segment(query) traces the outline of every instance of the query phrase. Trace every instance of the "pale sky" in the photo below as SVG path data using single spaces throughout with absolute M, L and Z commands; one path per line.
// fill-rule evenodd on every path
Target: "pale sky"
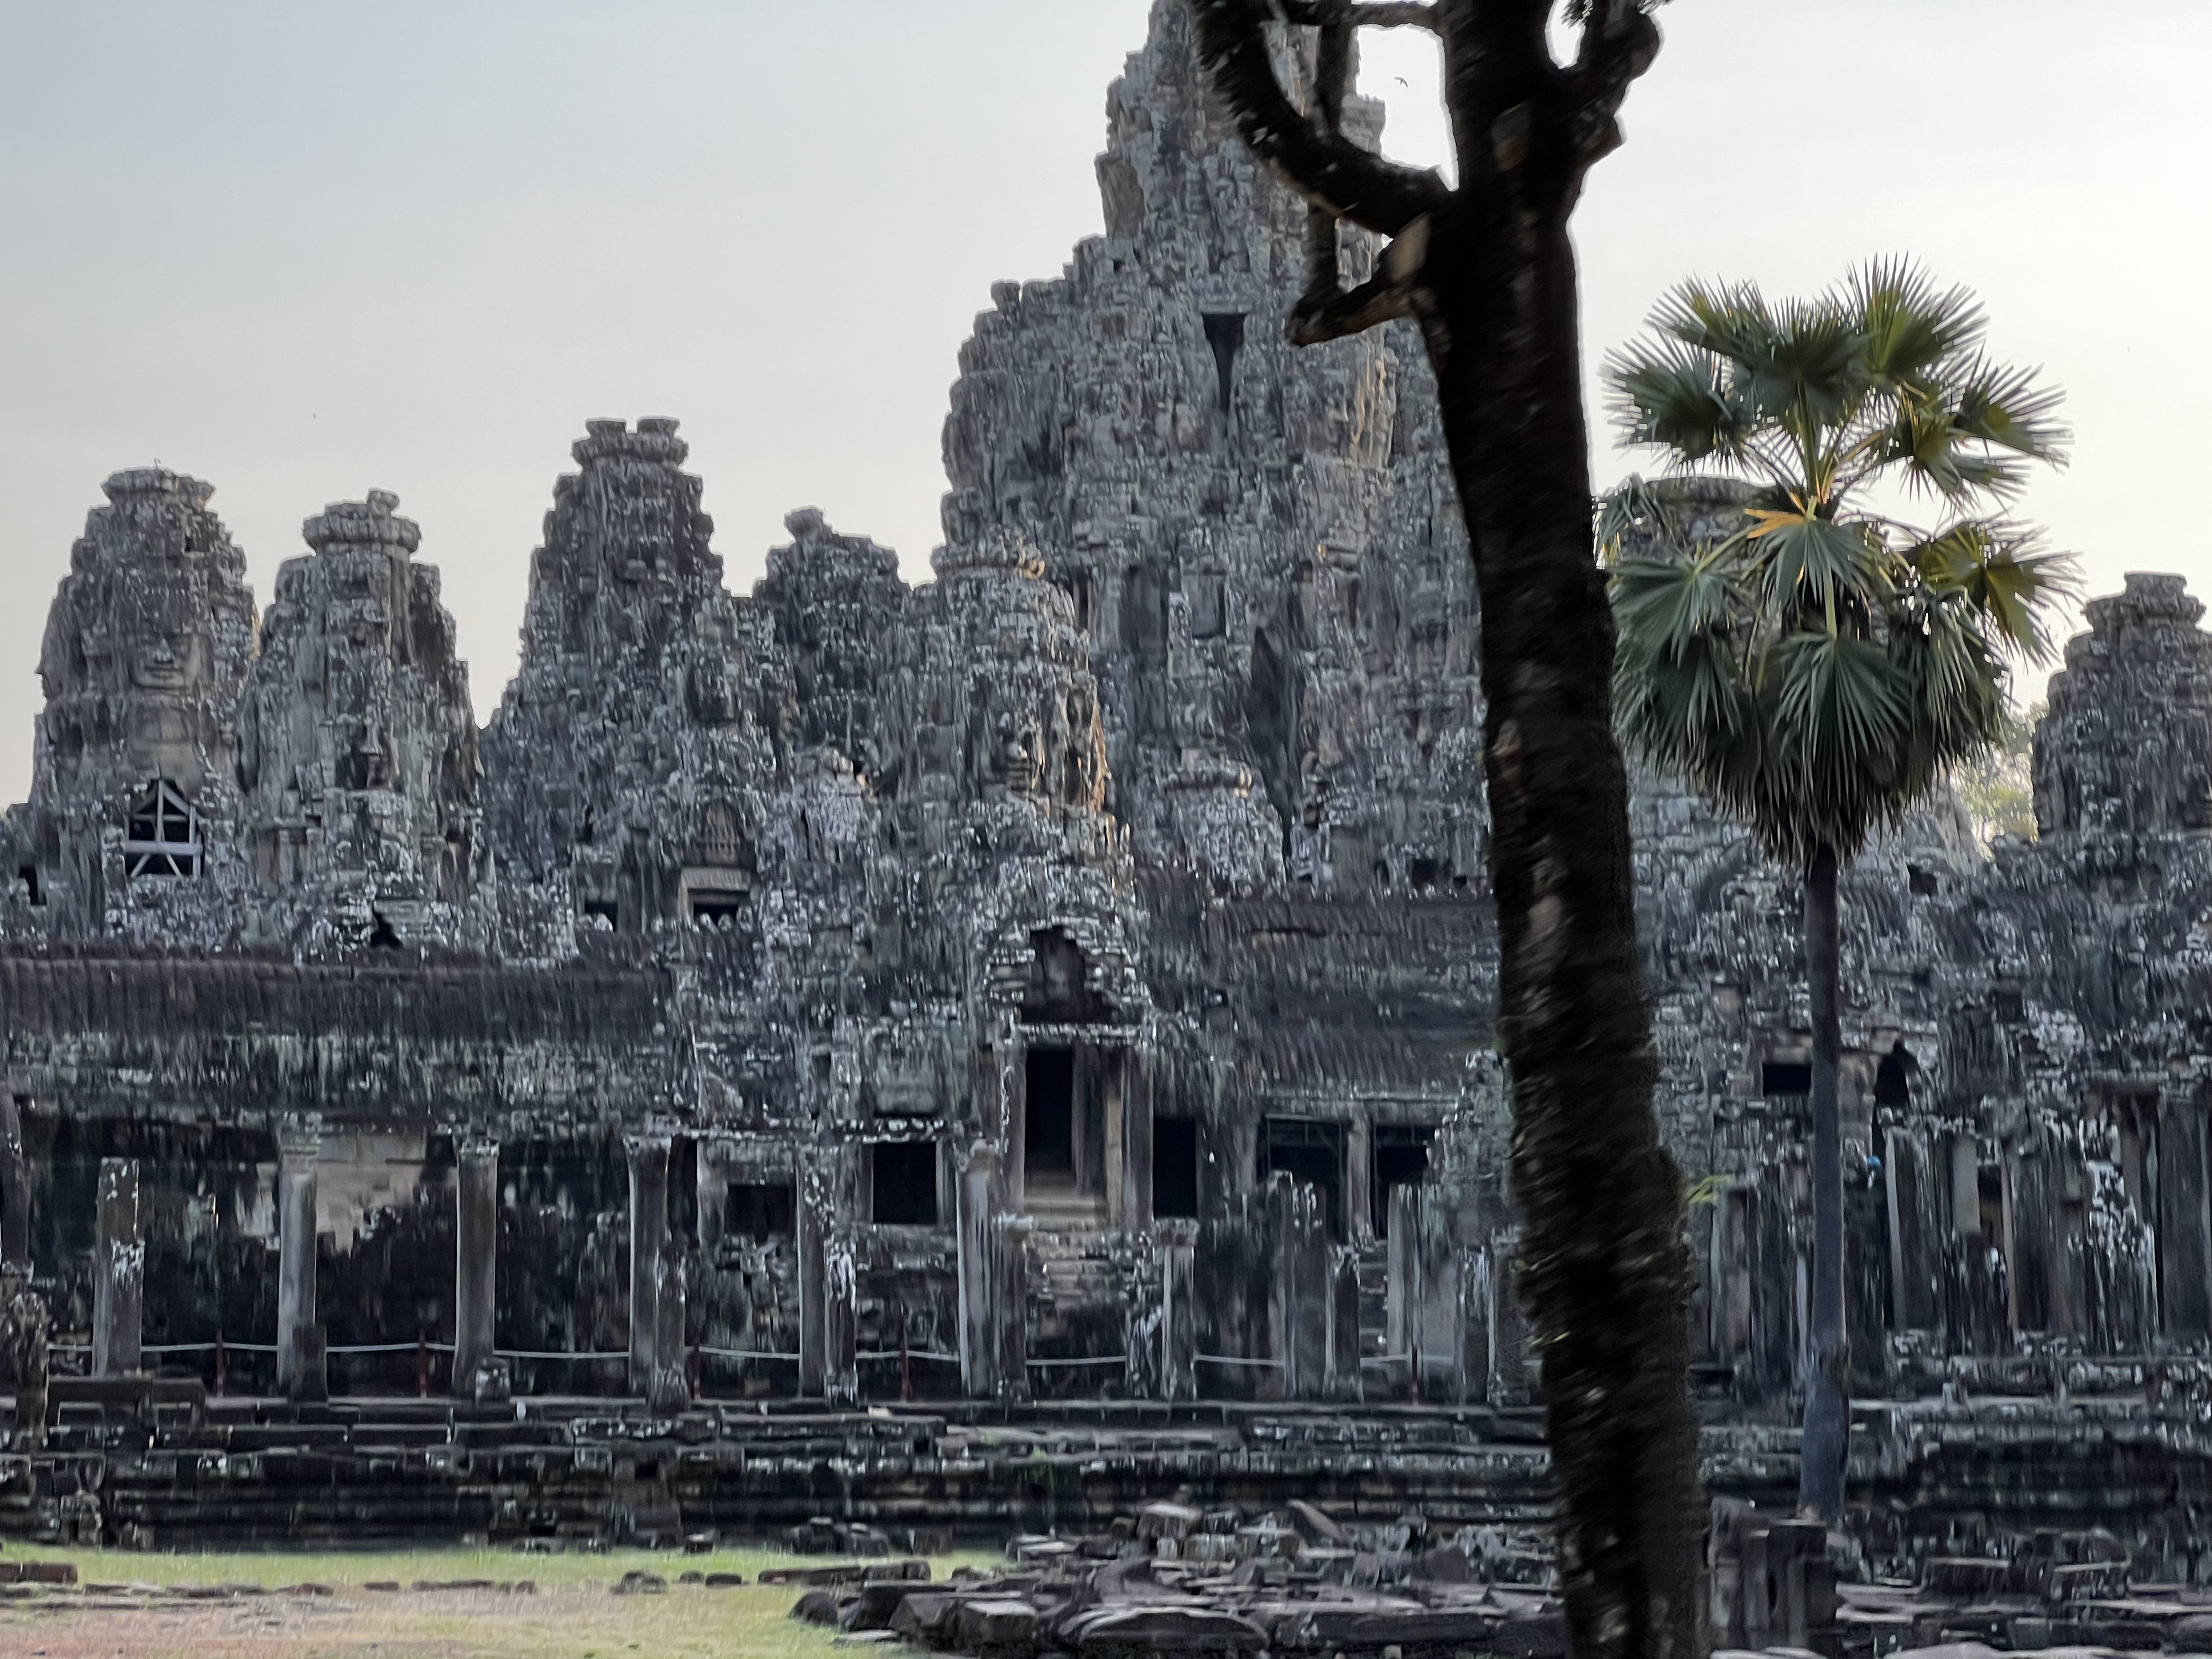
M 587 416 L 680 417 L 734 588 L 748 588 L 794 506 L 896 547 L 913 580 L 938 539 L 939 434 L 959 347 L 994 279 L 1052 276 L 1101 218 L 1093 173 L 1107 84 L 1143 36 L 1147 0 L 0 0 L 0 802 L 25 793 L 44 613 L 105 476 L 155 461 L 208 478 L 262 597 L 322 503 L 393 489 L 442 572 L 483 720 L 513 668 L 528 562 L 553 483 Z M 2212 378 L 2206 163 L 2212 156 L 2212 3 L 2152 0 L 2108 10 L 2068 0 L 1677 0 L 1660 15 L 1668 44 L 1626 108 L 1627 147 L 1598 169 L 1577 218 L 1589 368 L 1684 274 L 1757 278 L 1775 294 L 1820 288 L 1868 256 L 1904 252 L 1981 294 L 2000 356 L 2042 367 L 2069 394 L 2076 459 L 2025 501 L 2104 591 L 2127 568 L 2179 569 L 2212 593 L 2206 548 L 2172 505 L 2193 475 L 2197 405 Z M 1423 41 L 1370 37 L 1363 83 L 1390 101 L 1393 152 L 1437 160 L 1443 136 Z M 1601 483 L 1635 465 L 1600 447 Z

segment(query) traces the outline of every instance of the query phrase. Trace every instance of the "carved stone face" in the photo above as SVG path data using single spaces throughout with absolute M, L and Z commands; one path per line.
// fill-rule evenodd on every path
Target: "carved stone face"
M 1002 720 L 1000 727 L 1002 737 L 1000 774 L 1009 789 L 1018 793 L 1034 793 L 1041 787 L 1042 775 L 1041 734 L 1032 722 L 1018 722 L 1010 718 Z
M 213 657 L 213 643 L 204 617 L 197 616 L 189 594 L 173 585 L 135 580 L 127 583 L 123 598 L 123 611 L 112 635 L 125 644 L 131 684 L 143 691 L 178 692 L 190 690 L 205 682 Z

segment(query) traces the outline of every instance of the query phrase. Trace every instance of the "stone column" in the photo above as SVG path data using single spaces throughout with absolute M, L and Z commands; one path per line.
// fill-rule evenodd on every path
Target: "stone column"
M 1977 1137 L 1971 1133 L 1954 1133 L 1948 1139 L 1948 1163 L 1952 1229 L 1955 1236 L 1979 1239 L 1983 1232 L 1979 1185 L 1978 1147 Z
M 1020 1401 L 1030 1398 L 1027 1344 L 1029 1238 L 1035 1227 L 1032 1218 L 1001 1213 L 994 1218 L 993 1279 L 997 1313 L 999 1395 L 1003 1400 Z
M 727 1156 L 730 1144 L 720 1139 L 702 1139 L 698 1145 L 696 1163 L 696 1205 L 698 1244 L 706 1259 L 711 1261 L 726 1230 L 728 1182 Z
M 1000 1154 L 987 1142 L 975 1143 L 958 1176 L 957 1219 L 959 1311 L 959 1349 L 963 1390 L 969 1399 L 995 1399 L 999 1389 L 999 1303 L 994 1277 L 994 1192 L 1000 1173 Z
M 1517 1226 L 1493 1231 L 1486 1255 L 1491 1285 L 1488 1297 L 1490 1371 L 1488 1401 L 1495 1406 L 1522 1406 L 1537 1397 L 1538 1367 L 1531 1358 L 1529 1334 L 1517 1281 L 1520 1237 Z
M 650 1400 L 654 1396 L 659 1364 L 660 1309 L 667 1243 L 667 1180 L 671 1139 L 663 1133 L 625 1137 L 629 1176 L 631 1273 L 630 1277 L 629 1385 L 631 1392 Z
M 1188 1220 L 1170 1220 L 1158 1224 L 1158 1244 L 1162 1300 L 1161 1335 L 1161 1397 L 1169 1401 L 1197 1398 L 1196 1378 L 1197 1323 L 1194 1297 L 1196 1223 Z
M 809 1399 L 824 1396 L 826 1369 L 824 1335 L 826 1294 L 826 1239 L 831 1223 L 833 1183 L 827 1158 L 817 1146 L 800 1150 L 796 1173 L 796 1217 L 800 1312 L 799 1395 Z
M 1125 1119 L 1127 1054 L 1125 1050 L 1087 1048 L 1096 1078 L 1096 1092 L 1103 1117 L 1103 1166 L 1099 1181 L 1105 1197 L 1108 1226 L 1117 1231 L 1127 1225 L 1127 1162 Z
M 690 1402 L 685 1328 L 687 1306 L 684 1255 L 676 1237 L 664 1231 L 659 1288 L 655 1310 L 657 1322 L 656 1360 L 653 1387 L 648 1399 L 655 1411 L 666 1412 L 683 1410 Z M 695 1188 L 696 1182 L 696 1160 L 684 1160 L 691 1164 Z
M 1269 1306 L 1271 1358 L 1279 1362 L 1273 1373 L 1285 1399 L 1317 1398 L 1324 1390 L 1331 1313 L 1327 1297 L 1328 1241 L 1321 1193 L 1315 1186 L 1278 1174 L 1270 1183 L 1267 1205 L 1269 1229 L 1274 1255 Z
M 327 1381 L 317 1298 L 317 1161 L 320 1146 L 319 1127 L 313 1124 L 289 1124 L 279 1129 L 276 1201 L 279 1236 L 277 1379 L 280 1390 L 293 1400 L 318 1400 L 327 1395 Z
M 1122 1198 L 1121 1225 L 1133 1232 L 1149 1228 L 1153 1223 L 1154 1105 L 1150 1070 L 1142 1054 L 1132 1048 L 1122 1058 L 1122 1159 L 1119 1176 Z
M 1369 1115 L 1364 1111 L 1356 1111 L 1347 1123 L 1344 1171 L 1345 1238 L 1356 1243 L 1371 1241 L 1373 1235 L 1373 1204 L 1371 1182 L 1373 1171 L 1372 1127 Z
M 476 1395 L 479 1369 L 493 1366 L 495 1359 L 499 1190 L 498 1141 L 471 1134 L 457 1146 L 455 1348 L 452 1376 L 453 1393 L 465 1399 Z
M 1419 1188 L 1407 1182 L 1391 1188 L 1389 1197 L 1389 1227 L 1386 1248 L 1385 1334 L 1386 1356 L 1395 1368 L 1400 1362 L 1410 1363 L 1418 1379 L 1421 1290 L 1419 1279 L 1420 1255 L 1418 1249 L 1419 1216 Z
M 859 1400 L 857 1366 L 857 1264 L 851 1231 L 847 1225 L 837 1225 L 826 1240 L 824 1252 L 823 1357 L 825 1398 L 831 1405 L 851 1406 Z
M 136 1159 L 102 1158 L 98 1176 L 94 1297 L 93 1363 L 95 1376 L 113 1376 L 137 1372 L 141 1358 L 144 1248 L 140 1229 L 139 1171 Z
M 1346 1244 L 1329 1247 L 1326 1310 L 1328 1342 L 1323 1394 L 1331 1400 L 1357 1402 L 1364 1398 L 1359 1333 L 1360 1296 L 1358 1247 Z
M 0 1089 L 0 1267 L 29 1261 L 29 1182 L 22 1136 L 21 1114 L 25 1101 L 10 1092 Z

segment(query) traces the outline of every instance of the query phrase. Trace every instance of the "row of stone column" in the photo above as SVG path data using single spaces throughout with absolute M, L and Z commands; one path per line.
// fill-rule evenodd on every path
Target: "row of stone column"
M 1521 1341 L 1511 1296 L 1498 1294 L 1489 1252 L 1459 1249 L 1444 1194 L 1409 1185 L 1394 1192 L 1389 1251 L 1386 1351 L 1412 1358 L 1413 1387 L 1426 1396 L 1479 1395 L 1510 1373 Z M 1279 1178 L 1265 1195 L 1273 1261 L 1267 1293 L 1273 1371 L 1265 1391 L 1291 1398 L 1358 1398 L 1363 1394 L 1357 1252 L 1331 1242 L 1316 1190 Z M 1007 1210 L 1000 1152 L 981 1142 L 963 1160 L 957 1186 L 956 1224 L 960 1364 L 963 1393 L 979 1400 L 1027 1396 L 1027 1267 L 1030 1221 Z M 796 1198 L 800 1299 L 799 1394 L 845 1404 L 857 1400 L 856 1147 L 830 1146 L 802 1154 Z M 683 1264 L 668 1245 L 669 1136 L 627 1137 L 631 1238 L 629 1386 L 658 1409 L 673 1409 L 686 1399 Z M 501 1397 L 508 1383 L 495 1349 L 499 1173 L 497 1140 L 472 1134 L 457 1145 L 454 1393 L 465 1397 Z M 316 1299 L 317 1129 L 292 1124 L 279 1135 L 277 1381 L 290 1398 L 319 1399 L 326 1390 L 326 1347 Z M 1158 1223 L 1144 1303 L 1130 1317 L 1127 1381 L 1133 1393 L 1173 1401 L 1198 1395 L 1196 1223 Z M 93 1358 L 98 1375 L 127 1373 L 139 1367 L 144 1261 L 137 1162 L 111 1158 L 99 1170 Z M 0 1122 L 0 1169 L 4 1169 L 5 1124 Z M 9 1231 L 0 1243 L 28 1255 Z
M 629 1137 L 632 1261 L 629 1376 L 631 1388 L 659 1408 L 675 1407 L 685 1398 L 682 1267 L 668 1247 L 667 1182 L 671 1141 L 666 1136 Z M 277 1383 L 294 1400 L 320 1400 L 327 1393 L 327 1340 L 319 1316 L 316 1263 L 319 1130 L 295 1123 L 279 1130 L 276 1192 L 278 1279 Z M 495 1348 L 499 1179 L 497 1140 L 473 1134 L 457 1145 L 454 1393 L 465 1398 L 504 1395 L 507 1371 Z M 137 1160 L 108 1158 L 99 1167 L 94 1247 L 93 1360 L 96 1376 L 125 1375 L 140 1369 L 144 1254 Z M 12 1260 L 28 1260 L 27 1209 L 20 1201 L 9 1203 L 0 1243 Z M 7 1124 L 0 1121 L 0 1170 L 5 1170 Z M 1 1200 L 27 1183 L 0 1187 Z

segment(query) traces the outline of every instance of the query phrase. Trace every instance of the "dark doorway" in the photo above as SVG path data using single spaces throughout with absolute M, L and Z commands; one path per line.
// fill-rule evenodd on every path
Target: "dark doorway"
M 872 1147 L 872 1219 L 880 1224 L 936 1225 L 939 1219 L 936 1146 L 932 1141 L 873 1143 Z
M 1370 1195 L 1373 1230 L 1377 1238 L 1387 1238 L 1393 1188 L 1401 1185 L 1419 1185 L 1427 1171 L 1434 1130 L 1431 1127 L 1383 1124 L 1374 1126 Z
M 765 1243 L 773 1238 L 795 1236 L 795 1208 L 793 1187 L 787 1182 L 767 1183 L 733 1183 L 729 1187 L 724 1225 L 726 1234 Z
M 1243 341 L 1245 318 L 1243 313 L 1201 313 L 1204 331 L 1214 358 L 1217 372 L 1218 409 L 1227 415 L 1232 408 L 1235 360 Z
M 1342 1194 L 1344 1160 L 1344 1125 L 1336 1121 L 1270 1116 L 1263 1121 L 1261 1146 L 1261 1176 L 1263 1181 L 1279 1172 L 1289 1174 L 1294 1180 L 1311 1183 L 1321 1191 L 1329 1237 L 1340 1241 L 1344 1235 Z
M 1153 1211 L 1156 1218 L 1195 1218 L 1199 1213 L 1199 1153 L 1196 1121 L 1187 1117 L 1162 1117 L 1153 1120 Z
M 1075 1178 L 1074 1134 L 1075 1073 L 1073 1051 L 1066 1048 L 1030 1048 L 1025 1057 L 1024 1176 L 1030 1186 L 1073 1186 Z
M 1875 1089 L 1875 1104 L 1884 1107 L 1906 1108 L 1911 1104 L 1910 1073 L 1915 1060 L 1902 1041 L 1898 1040 L 1889 1053 L 1884 1055 L 1878 1065 Z

